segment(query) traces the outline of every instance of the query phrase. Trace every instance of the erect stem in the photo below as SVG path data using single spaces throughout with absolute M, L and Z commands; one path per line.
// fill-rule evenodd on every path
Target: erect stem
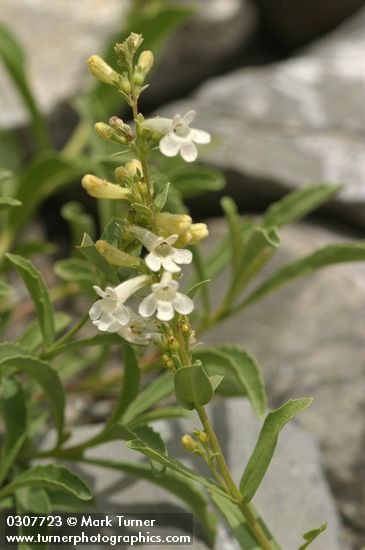
M 253 513 L 249 504 L 243 501 L 242 495 L 235 483 L 232 477 L 217 436 L 205 410 L 204 406 L 197 406 L 196 409 L 206 434 L 208 436 L 210 445 L 216 456 L 216 460 L 219 467 L 219 470 L 226 485 L 229 495 L 235 500 L 247 522 L 252 534 L 263 550 L 272 550 L 271 545 Z M 190 366 L 190 359 L 188 351 L 186 347 L 184 338 L 180 328 L 176 322 L 173 330 L 179 343 L 179 352 L 183 366 Z
M 265 534 L 256 519 L 249 505 L 243 501 L 242 495 L 236 485 L 231 475 L 222 450 L 218 438 L 203 406 L 196 407 L 196 409 L 205 431 L 209 438 L 210 443 L 213 450 L 216 454 L 216 459 L 222 476 L 226 484 L 229 494 L 235 499 L 249 526 L 253 535 L 263 550 L 272 550 L 269 542 Z

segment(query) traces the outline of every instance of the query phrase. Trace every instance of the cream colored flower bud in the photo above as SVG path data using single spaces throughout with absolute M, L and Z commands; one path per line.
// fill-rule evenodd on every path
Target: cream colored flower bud
M 108 140 L 112 138 L 114 133 L 112 128 L 108 125 L 102 122 L 99 122 L 95 124 L 94 128 L 99 137 L 105 140 Z
M 206 432 L 205 431 L 195 430 L 194 429 L 194 434 L 199 440 L 203 445 L 207 445 L 209 441 L 209 438 Z
M 178 234 L 179 236 L 190 229 L 192 225 L 192 219 L 190 216 L 183 214 L 173 214 L 166 212 L 161 212 L 156 214 L 156 224 L 158 228 L 170 235 L 173 234 Z
M 209 235 L 209 231 L 207 225 L 203 223 L 196 223 L 198 224 L 193 224 L 190 230 L 192 238 L 191 240 L 191 244 L 194 244 L 201 240 L 205 238 Z
M 102 122 L 99 122 L 95 124 L 94 128 L 99 137 L 104 140 L 110 140 L 124 145 L 127 141 L 125 137 L 120 135 L 112 128 L 108 125 Z
M 193 452 L 197 450 L 198 450 L 199 447 L 198 444 L 190 435 L 186 434 L 182 436 L 181 441 L 182 444 L 186 451 L 187 450 L 189 452 Z
M 189 245 L 192 244 L 192 236 L 191 231 L 187 231 L 183 233 L 182 233 L 177 241 L 176 241 L 174 246 L 177 248 L 184 248 Z
M 143 268 L 144 264 L 141 260 L 114 247 L 104 240 L 99 240 L 94 244 L 100 254 L 107 260 L 107 262 L 113 265 L 134 268 Z
M 126 41 L 129 47 L 130 46 L 135 51 L 140 47 L 143 42 L 143 37 L 141 34 L 131 33 L 127 39 Z
M 117 84 L 119 79 L 119 74 L 106 63 L 100 56 L 96 55 L 92 55 L 88 60 L 87 64 L 90 71 L 97 79 L 108 84 L 113 85 Z
M 130 140 L 134 138 L 133 133 L 131 127 L 123 121 L 123 120 L 116 116 L 112 116 L 109 120 L 109 124 L 115 131 L 124 136 Z
M 127 163 L 126 165 L 118 167 L 115 170 L 115 176 L 118 182 L 122 183 L 125 179 L 129 178 L 133 178 L 139 171 L 142 175 L 142 166 L 139 160 L 135 159 L 133 159 L 133 160 Z
M 90 174 L 86 174 L 82 179 L 82 187 L 86 190 L 88 194 L 96 198 L 105 199 L 128 199 L 130 194 L 129 190 L 114 184 Z
M 152 52 L 147 50 L 141 53 L 139 57 L 138 63 L 138 67 L 142 70 L 144 74 L 147 74 L 151 69 L 154 63 L 154 57 Z

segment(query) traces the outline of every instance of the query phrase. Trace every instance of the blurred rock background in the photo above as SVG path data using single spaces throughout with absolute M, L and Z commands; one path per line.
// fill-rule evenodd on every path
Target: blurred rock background
M 196 13 L 178 27 L 162 46 L 150 91 L 146 92 L 142 102 L 143 111 L 169 115 L 193 108 L 198 112 L 198 126 L 210 131 L 216 139 L 202 160 L 224 171 L 227 177 L 227 190 L 236 200 L 242 213 L 259 213 L 271 202 L 290 190 L 308 183 L 330 182 L 346 184 L 342 193 L 303 224 L 286 229 L 282 257 L 289 259 L 323 244 L 363 235 L 365 225 L 365 2 L 361 0 L 200 0 L 195 2 Z M 304 417 L 301 426 L 317 438 L 323 455 L 318 466 L 329 485 L 342 523 L 342 541 L 331 547 L 358 549 L 365 544 L 365 440 L 364 267 L 347 265 L 322 272 L 275 295 L 250 311 L 244 318 L 231 321 L 214 336 L 215 340 L 242 342 L 257 355 L 264 367 L 271 405 L 275 406 L 291 395 L 316 394 L 316 407 Z M 15 34 L 25 49 L 31 86 L 47 121 L 53 143 L 58 149 L 66 142 L 78 120 L 70 103 L 91 86 L 91 78 L 87 73 L 85 60 L 90 54 L 103 51 L 109 42 L 127 23 L 130 0 L 1 0 L 0 21 Z M 0 64 L 0 146 L 0 164 L 6 164 L 14 154 L 18 164 L 25 163 L 35 149 L 28 128 L 28 115 L 5 69 Z M 62 241 L 64 226 L 59 214 L 60 206 L 69 199 L 80 196 L 76 181 L 75 186 L 49 199 L 41 211 L 40 223 L 55 240 Z M 190 201 L 193 215 L 202 218 L 220 215 L 218 193 Z M 143 9 L 158 9 L 159 0 L 134 0 Z M 10 149 L 14 135 L 22 145 L 20 157 Z M 213 222 L 213 235 L 222 234 L 222 223 Z

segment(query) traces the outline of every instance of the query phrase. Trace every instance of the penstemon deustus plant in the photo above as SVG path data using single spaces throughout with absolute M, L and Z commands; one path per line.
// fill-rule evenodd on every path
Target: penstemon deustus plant
M 117 333 L 131 344 L 153 344 L 161 354 L 164 365 L 173 373 L 176 399 L 185 409 L 197 411 L 203 429 L 184 435 L 181 442 L 185 449 L 201 457 L 211 469 L 213 479 L 200 480 L 211 490 L 214 504 L 227 516 L 227 508 L 233 505 L 242 516 L 248 536 L 252 539 L 247 548 L 253 543 L 265 550 L 280 548 L 252 506 L 251 501 L 269 463 L 274 450 L 277 433 L 286 422 L 309 405 L 312 399 L 299 399 L 289 402 L 267 418 L 266 426 L 238 486 L 233 479 L 217 436 L 204 407 L 212 399 L 225 374 L 209 376 L 203 361 L 193 354 L 197 336 L 189 317 L 194 309 L 194 299 L 178 291 L 183 274 L 181 265 L 192 263 L 193 254 L 186 246 L 194 245 L 209 234 L 205 224 L 194 224 L 188 215 L 171 213 L 163 210 L 168 199 L 169 184 L 158 188 L 150 176 L 149 160 L 150 152 L 158 146 L 160 152 L 167 157 L 175 157 L 180 153 L 183 160 L 190 163 L 197 159 L 198 151 L 196 144 L 208 144 L 212 140 L 206 131 L 189 127 L 196 114 L 192 110 L 183 116 L 176 114 L 173 119 L 158 117 L 145 119 L 138 109 L 138 100 L 145 87 L 145 79 L 153 64 L 152 51 L 143 51 L 135 64 L 135 55 L 142 43 L 142 36 L 132 33 L 124 43 L 116 45 L 115 50 L 122 73 L 117 73 L 98 56 L 92 56 L 87 64 L 96 78 L 117 88 L 132 109 L 135 130 L 115 116 L 110 119 L 109 124 L 97 123 L 96 130 L 101 138 L 116 141 L 126 146 L 135 158 L 115 171 L 116 183 L 100 179 L 93 175 L 83 177 L 82 185 L 90 195 L 100 198 L 128 201 L 129 207 L 123 223 L 122 247 L 115 248 L 103 240 L 96 242 L 96 247 L 107 263 L 133 269 L 136 275 L 114 287 L 93 287 L 100 297 L 90 309 L 90 318 L 100 331 Z M 142 437 L 130 442 L 129 446 L 170 467 L 167 459 L 148 443 Z M 142 289 L 147 289 L 147 295 L 140 301 L 137 314 L 125 302 Z M 230 299 L 229 295 L 222 311 L 226 311 Z M 226 210 L 232 210 L 232 204 L 226 201 Z M 265 437 L 265 431 L 271 431 L 271 438 Z M 191 472 L 180 470 L 190 478 Z
M 81 179 L 84 189 L 99 201 L 102 220 L 107 220 L 100 239 L 95 242 L 87 233 L 78 247 L 79 256 L 56 263 L 56 274 L 90 297 L 97 294 L 98 298 L 81 320 L 72 325 L 69 315 L 56 311 L 41 274 L 29 260 L 17 254 L 6 254 L 7 261 L 21 274 L 34 303 L 37 320 L 25 330 L 19 341 L 0 343 L 0 372 L 2 379 L 0 402 L 5 432 L 0 465 L 0 507 L 42 514 L 59 507 L 59 491 L 82 501 L 91 500 L 91 493 L 83 481 L 63 466 L 53 464 L 32 466 L 32 460 L 56 458 L 89 463 L 143 477 L 171 491 L 186 503 L 202 522 L 208 543 L 214 544 L 214 524 L 205 495 L 197 489 L 196 483 L 203 485 L 244 550 L 277 550 L 281 548 L 252 504 L 252 500 L 270 464 L 280 431 L 287 422 L 310 405 L 311 398 L 291 400 L 267 414 L 256 445 L 238 484 L 233 479 L 205 406 L 217 393 L 247 397 L 257 418 L 266 414 L 266 395 L 259 365 L 247 351 L 237 346 L 196 346 L 203 332 L 296 278 L 332 264 L 365 260 L 365 243 L 349 242 L 327 246 L 281 267 L 252 290 L 242 295 L 247 286 L 270 259 L 280 244 L 277 229 L 287 223 L 301 218 L 334 195 L 341 186 L 321 185 L 301 188 L 271 206 L 260 220 L 240 219 L 233 201 L 227 196 L 221 202 L 228 224 L 228 234 L 205 259 L 196 244 L 209 235 L 205 223 L 194 223 L 185 210 L 177 189 L 168 182 L 174 170 L 150 163 L 158 151 L 165 157 L 181 156 L 187 164 L 195 161 L 198 154 L 197 144 L 208 144 L 211 138 L 207 132 L 191 127 L 195 113 L 191 111 L 170 119 L 159 117 L 145 119 L 138 109 L 138 98 L 146 88 L 145 79 L 153 65 L 153 52 L 144 51 L 136 58 L 143 37 L 133 33 L 115 50 L 121 70 L 117 72 L 98 56 L 92 56 L 87 63 L 95 78 L 116 88 L 131 108 L 134 121 L 133 127 L 114 116 L 106 123 L 96 123 L 96 132 L 104 140 L 117 143 L 128 161 L 115 168 L 115 183 L 89 173 Z M 124 371 L 117 376 L 123 383 L 115 408 L 102 430 L 94 437 L 77 445 L 68 445 L 68 435 L 65 431 L 65 398 L 63 381 L 96 361 L 103 364 L 112 346 L 123 347 Z M 182 415 L 184 409 L 197 412 L 202 427 L 182 437 L 183 448 L 206 462 L 211 471 L 211 477 L 206 477 L 168 456 L 164 440 L 148 424 L 154 420 Z M 88 449 L 118 438 L 127 441 L 128 446 L 150 458 L 150 465 L 87 458 Z M 47 450 L 39 449 L 38 434 L 48 423 L 34 381 L 38 384 L 49 401 L 58 437 L 54 446 Z M 217 310 L 212 310 L 208 283 L 228 265 L 231 269 L 230 285 Z M 207 172 L 197 170 L 188 189 L 191 194 L 215 186 L 206 182 Z M 183 293 L 183 266 L 192 263 L 196 272 Z M 81 338 L 78 331 L 90 320 L 96 328 L 94 336 Z M 140 376 L 153 369 L 160 374 L 140 390 Z M 80 350 L 100 349 L 98 356 L 85 357 L 85 363 L 74 355 Z M 326 528 L 322 526 L 306 534 L 303 550 Z M 174 393 L 180 407 L 159 405 L 161 401 Z M 95 374 L 92 387 L 96 390 L 101 382 Z M 32 382 L 18 378 L 18 373 L 26 374 Z M 190 172 L 183 172 L 185 190 Z M 193 305 L 200 293 L 201 309 Z

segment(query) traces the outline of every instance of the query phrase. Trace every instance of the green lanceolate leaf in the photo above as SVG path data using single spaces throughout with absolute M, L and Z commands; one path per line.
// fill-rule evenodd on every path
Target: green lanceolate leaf
M 130 476 L 134 476 L 139 479 L 144 479 L 175 495 L 188 505 L 191 510 L 200 521 L 205 529 L 204 532 L 206 540 L 212 545 L 214 541 L 215 531 L 215 517 L 210 511 L 207 500 L 204 494 L 196 488 L 192 482 L 183 475 L 169 469 L 162 477 L 155 477 L 148 465 L 140 462 L 134 462 L 132 463 L 108 460 L 88 459 L 84 459 L 86 463 L 94 464 L 103 468 L 108 468 L 122 472 Z
M 63 436 L 64 414 L 65 401 L 64 390 L 59 377 L 55 370 L 50 367 L 49 364 L 39 359 L 24 355 L 20 352 L 12 357 L 0 360 L 0 374 L 7 371 L 10 368 L 15 368 L 25 373 L 36 381 L 42 388 L 49 402 L 50 407 L 52 411 L 55 423 L 58 433 L 58 442 L 61 443 Z M 1 358 L 1 350 L 0 353 Z
M 71 472 L 65 467 L 57 465 L 50 464 L 43 466 L 36 466 L 20 474 L 16 477 L 7 485 L 0 490 L 0 499 L 12 494 L 19 489 L 25 487 L 29 487 L 46 488 L 61 491 L 75 496 L 81 500 L 86 501 L 92 499 L 92 495 L 86 484 L 76 475 Z
M 231 304 L 238 294 L 242 291 L 257 272 L 266 264 L 278 247 L 280 243 L 279 238 L 274 228 L 266 229 L 262 227 L 257 227 L 252 230 L 251 235 L 245 245 L 243 253 L 240 259 L 240 263 L 235 273 L 235 276 L 231 287 L 227 294 L 225 302 L 227 305 Z
M 167 198 L 169 193 L 170 183 L 171 182 L 169 182 L 165 184 L 157 194 L 154 200 L 154 203 L 157 210 L 160 211 L 162 210 L 166 203 Z
M 31 261 L 18 255 L 10 254 L 6 254 L 7 257 L 21 276 L 25 284 L 34 303 L 37 315 L 42 332 L 44 343 L 46 347 L 50 346 L 54 339 L 55 333 L 53 310 L 49 295 L 42 275 L 38 269 L 33 265 Z
M 296 190 L 288 194 L 283 198 L 269 207 L 263 218 L 263 225 L 266 227 L 279 227 L 293 221 L 296 221 L 304 217 L 309 213 L 314 210 L 327 201 L 340 191 L 344 187 L 341 185 L 336 185 L 320 184 L 322 185 L 306 186 Z
M 313 399 L 309 398 L 301 398 L 299 399 L 290 400 L 279 408 L 269 413 L 266 418 L 254 450 L 243 473 L 240 484 L 240 489 L 245 501 L 248 502 L 252 499 L 263 479 L 268 468 L 276 448 L 279 433 L 286 423 L 308 407 L 312 403 Z
M 280 268 L 247 297 L 248 298 L 234 310 L 237 311 L 263 298 L 264 296 L 297 278 L 312 273 L 319 269 L 335 264 L 356 261 L 365 261 L 365 241 L 359 242 L 333 244 L 320 249 L 309 255 L 289 263 Z
M 98 251 L 94 245 L 93 241 L 89 235 L 85 233 L 81 245 L 77 249 L 91 264 L 100 274 L 106 277 L 106 280 L 114 285 L 118 285 L 120 282 L 118 277 L 115 272 L 104 258 Z
M 241 234 L 241 223 L 239 215 L 236 204 L 230 197 L 226 196 L 221 199 L 221 205 L 226 217 L 228 223 L 230 240 L 231 252 L 231 257 L 233 272 L 234 274 L 236 272 L 240 264 L 240 259 L 243 253 L 243 240 Z
M 78 283 L 82 289 L 89 292 L 93 292 L 92 287 L 95 283 L 95 274 L 87 261 L 81 258 L 68 258 L 56 262 L 54 266 L 54 273 L 63 281 L 74 283 Z
M 217 483 L 187 467 L 179 462 L 166 456 L 139 440 L 132 440 L 127 443 L 128 447 L 139 452 L 164 465 L 169 469 L 182 475 L 186 478 L 191 479 L 199 483 L 208 488 L 213 492 L 235 502 Z
M 108 423 L 111 424 L 120 420 L 131 402 L 136 398 L 139 392 L 140 378 L 140 373 L 138 360 L 135 351 L 132 346 L 123 341 L 124 374 L 122 389 L 113 413 Z
M 68 223 L 70 227 L 72 236 L 72 240 L 75 246 L 79 246 L 82 241 L 84 233 L 95 235 L 95 224 L 91 215 L 86 212 L 83 205 L 76 201 L 72 201 L 65 204 L 61 209 L 61 215 Z
M 24 53 L 20 45 L 13 34 L 2 24 L 0 24 L 0 56 L 20 95 L 31 116 L 34 134 L 40 148 L 46 148 L 48 145 L 48 138 L 45 124 L 27 80 L 26 73 L 26 62 Z
M 145 425 L 143 426 L 137 426 L 133 431 L 138 440 L 142 441 L 146 445 L 161 454 L 167 457 L 167 450 L 166 445 L 162 438 L 160 434 L 149 426 Z M 167 466 L 151 459 L 151 464 L 153 473 L 158 476 L 164 474 Z
M 175 391 L 177 400 L 185 409 L 192 410 L 209 402 L 213 396 L 213 389 L 209 378 L 200 362 L 198 362 L 194 365 L 180 368 L 174 375 Z
M 11 197 L 0 197 L 0 210 L 5 210 L 11 208 L 18 207 L 22 205 L 22 203 L 18 200 Z
M 24 393 L 20 384 L 16 379 L 10 378 L 5 378 L 2 383 L 0 397 L 0 405 L 2 413 L 2 417 L 5 425 L 5 434 L 2 446 L 0 468 L 0 484 L 2 483 L 13 464 L 25 440 L 27 431 L 27 417 Z
M 255 539 L 251 533 L 249 526 L 238 506 L 217 494 L 213 493 L 211 495 L 213 503 L 223 515 L 235 538 L 243 550 L 262 550 L 262 548 Z M 270 544 L 271 550 L 282 550 L 277 541 L 273 537 L 263 520 L 252 507 L 252 511 L 255 515 L 258 522 L 262 528 Z
M 203 349 L 198 349 L 193 356 L 201 361 L 209 375 L 220 375 L 224 377 L 218 391 L 226 394 L 241 395 L 250 399 L 255 415 L 260 418 L 266 412 L 267 401 L 263 377 L 260 366 L 252 355 L 242 348 L 230 345 L 224 345 Z
M 160 376 L 139 393 L 137 397 L 133 400 L 123 415 L 123 422 L 126 424 L 130 422 L 163 399 L 172 394 L 174 390 L 174 378 L 172 372 L 166 372 Z
M 29 355 L 28 351 L 22 347 L 19 343 L 11 342 L 2 342 L 0 345 L 0 365 L 4 361 L 8 361 L 14 358 L 20 357 L 24 357 Z
M 327 523 L 323 523 L 320 527 L 309 531 L 303 535 L 303 537 L 306 542 L 302 545 L 300 546 L 298 550 L 305 550 L 321 533 L 325 531 L 327 527 Z

